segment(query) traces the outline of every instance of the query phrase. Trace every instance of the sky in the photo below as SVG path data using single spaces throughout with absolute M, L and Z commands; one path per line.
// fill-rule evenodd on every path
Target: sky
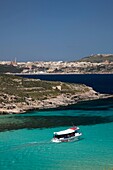
M 87 56 L 94 54 L 113 54 L 113 0 L 0 0 L 0 59 L 5 61 L 14 60 L 16 56 L 17 61 L 74 61 Z

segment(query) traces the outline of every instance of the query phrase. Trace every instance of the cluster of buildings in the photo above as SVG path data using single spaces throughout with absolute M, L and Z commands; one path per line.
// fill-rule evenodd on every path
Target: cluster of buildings
M 1 60 L 0 65 L 7 65 L 19 68 L 21 69 L 21 74 L 37 74 L 54 73 L 64 73 L 62 74 L 71 73 L 81 74 L 90 73 L 113 73 L 113 62 L 105 61 L 106 62 L 96 63 L 82 61 L 78 62 L 72 61 L 73 62 L 55 61 L 45 61 L 27 62 L 16 62 L 16 60 L 14 61 L 2 61 Z

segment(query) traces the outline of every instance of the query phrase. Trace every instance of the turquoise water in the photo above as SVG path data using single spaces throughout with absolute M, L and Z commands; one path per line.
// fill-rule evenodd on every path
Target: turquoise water
M 66 110 L 40 111 L 30 112 L 26 114 L 5 116 L 1 116 L 0 119 L 0 170 L 63 170 L 113 170 L 113 100 L 112 100 L 107 100 L 96 103 L 97 101 L 92 103 L 92 102 L 83 103 L 77 107 L 73 106 Z M 57 144 L 50 142 L 54 131 L 62 130 L 70 127 L 74 123 L 75 125 L 76 121 L 80 128 L 80 129 L 83 134 L 83 138 L 81 140 L 74 142 Z

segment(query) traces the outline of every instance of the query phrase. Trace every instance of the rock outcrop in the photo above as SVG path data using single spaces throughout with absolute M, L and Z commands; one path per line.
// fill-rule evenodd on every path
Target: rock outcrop
M 14 114 L 23 113 L 29 110 L 42 109 L 56 108 L 69 105 L 74 104 L 81 101 L 92 100 L 110 97 L 109 95 L 101 94 L 98 93 L 94 91 L 91 87 L 87 87 L 86 85 L 76 84 L 57 82 L 52 82 L 44 81 L 33 79 L 25 79 L 18 77 L 6 75 L 1 75 L 0 78 L 0 114 Z

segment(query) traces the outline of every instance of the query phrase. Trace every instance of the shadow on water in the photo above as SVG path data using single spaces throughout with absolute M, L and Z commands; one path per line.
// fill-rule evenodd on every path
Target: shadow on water
M 23 118 L 19 117 L 14 119 L 8 123 L 7 122 L 2 124 L 2 126 L 0 126 L 0 131 L 13 130 L 21 129 L 26 128 L 30 129 L 35 128 L 51 128 L 61 126 L 70 126 L 71 122 L 72 123 L 79 126 L 80 125 L 93 125 L 97 124 L 113 122 L 113 117 L 111 116 L 104 116 L 106 117 L 98 116 L 86 116 L 82 115 L 80 116 L 35 116 L 21 117 Z M 19 121 L 20 118 L 20 123 Z
M 113 114 L 107 114 L 108 113 L 106 110 L 108 110 L 112 109 L 110 112 L 111 113 L 113 112 L 113 98 L 112 99 L 100 100 L 97 101 L 83 102 L 76 105 L 70 106 L 66 108 L 69 112 L 70 109 L 70 115 L 63 114 L 59 115 L 55 115 L 54 116 L 54 111 L 50 111 L 53 115 L 52 114 L 48 116 L 48 114 L 45 110 L 46 115 L 42 115 L 41 116 L 41 111 L 39 116 L 39 114 L 33 114 L 33 112 L 27 114 L 15 115 L 7 116 L 2 119 L 0 119 L 0 131 L 14 130 L 26 128 L 28 129 L 37 128 L 52 128 L 62 126 L 70 126 L 72 123 L 79 126 L 80 125 L 92 125 L 106 123 L 113 122 Z M 74 115 L 71 115 L 71 110 L 75 110 L 75 111 Z M 75 114 L 77 109 L 80 113 L 79 114 Z M 102 112 L 102 114 L 98 114 L 98 112 L 100 113 Z M 43 110 L 42 114 L 45 112 Z M 104 113 L 103 111 L 104 109 L 105 111 Z M 93 114 L 90 113 L 92 112 Z
M 80 102 L 74 105 L 68 105 L 70 106 L 59 108 L 61 109 L 66 110 L 70 109 L 68 110 L 79 110 L 77 109 L 82 110 L 90 110 L 94 111 L 98 110 L 96 111 L 101 110 L 108 110 L 112 108 L 113 108 L 113 97 L 106 99 L 100 99 L 96 100 L 86 101 Z

